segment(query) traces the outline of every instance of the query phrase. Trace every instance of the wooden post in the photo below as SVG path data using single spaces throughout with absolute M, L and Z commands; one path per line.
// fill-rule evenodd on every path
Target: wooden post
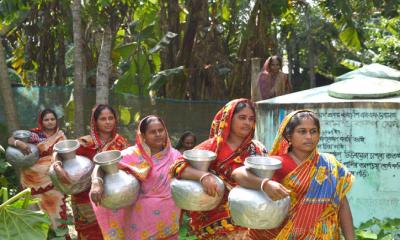
M 261 100 L 261 98 L 257 83 L 259 74 L 261 70 L 261 58 L 252 58 L 251 61 L 251 100 L 255 102 Z

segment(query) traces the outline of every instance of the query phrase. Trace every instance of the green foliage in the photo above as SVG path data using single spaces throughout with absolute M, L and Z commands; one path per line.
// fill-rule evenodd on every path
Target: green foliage
M 400 238 L 400 218 L 386 218 L 382 220 L 375 218 L 373 218 L 361 224 L 356 230 L 356 235 L 358 240 L 371 239 L 387 240 L 398 239 Z
M 12 166 L 6 161 L 5 156 L 5 152 L 4 148 L 0 145 L 0 188 L 2 187 L 10 189 L 11 193 L 15 193 L 18 186 L 18 183 L 17 174 Z
M 30 200 L 30 196 L 31 194 L 30 189 L 26 189 L 9 199 L 8 198 L 8 190 L 5 188 L 1 188 L 1 195 L 3 204 L 0 205 L 0 239 L 8 239 L 23 240 L 27 239 L 34 240 L 41 240 L 46 239 L 50 223 L 47 215 L 42 212 L 29 210 L 27 209 L 30 204 L 37 204 L 38 201 Z

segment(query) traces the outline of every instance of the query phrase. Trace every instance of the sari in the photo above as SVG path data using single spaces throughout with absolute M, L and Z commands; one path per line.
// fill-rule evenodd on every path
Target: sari
M 39 205 L 40 209 L 47 213 L 51 221 L 51 228 L 54 230 L 58 228 L 65 228 L 67 227 L 65 223 L 67 219 L 66 206 L 65 202 L 66 196 L 65 194 L 55 189 L 48 173 L 50 167 L 52 163 L 53 146 L 58 142 L 66 139 L 66 138 L 62 130 L 57 129 L 53 135 L 47 136 L 43 131 L 41 112 L 38 119 L 38 127 L 30 130 L 31 134 L 29 142 L 37 145 L 39 152 L 39 160 L 32 166 L 20 169 L 20 181 L 23 188 L 31 188 L 32 197 L 40 199 Z
M 167 136 L 164 149 L 156 154 L 152 155 L 150 149 L 146 144 L 142 135 L 139 130 L 143 120 L 142 120 L 138 128 L 136 138 L 136 145 L 128 148 L 122 151 L 123 158 L 119 164 L 120 168 L 135 176 L 140 182 L 140 192 L 137 200 L 129 206 L 121 209 L 115 210 L 108 209 L 98 206 L 93 206 L 105 240 L 117 240 L 133 239 L 137 240 L 154 239 L 177 239 L 179 227 L 180 210 L 175 204 L 172 198 L 168 173 L 170 167 L 173 163 L 175 159 L 181 156 L 180 152 L 172 147 L 168 135 Z M 162 121 L 164 128 L 167 133 L 167 129 Z
M 255 91 L 255 100 L 263 100 L 290 93 L 292 91 L 290 82 L 288 78 L 288 75 L 280 71 L 275 75 L 272 74 L 269 67 L 271 59 L 271 57 L 269 57 L 264 64 L 261 72 L 258 79 Z
M 78 239 L 91 240 L 96 240 L 103 239 L 100 229 L 95 216 L 89 196 L 90 189 L 71 196 L 72 208 L 73 211 L 75 228 L 78 234 Z M 97 106 L 92 109 L 92 113 L 90 125 L 90 135 L 84 136 L 78 139 L 80 146 L 76 152 L 77 155 L 84 156 L 92 160 L 97 153 L 109 150 L 122 150 L 128 147 L 129 145 L 126 139 L 118 134 L 117 133 L 117 127 L 118 123 L 116 118 L 116 123 L 112 133 L 112 138 L 106 142 L 103 143 L 98 132 L 97 125 L 93 115 L 98 106 Z
M 280 157 L 283 163 L 283 168 L 275 171 L 274 178 L 278 180 L 282 179 L 281 184 L 290 190 L 291 204 L 288 217 L 280 228 L 268 230 L 250 230 L 249 235 L 251 239 L 307 239 L 336 240 L 340 240 L 340 233 L 339 210 L 341 201 L 350 189 L 354 180 L 353 176 L 342 163 L 339 162 L 333 155 L 325 153 L 319 153 L 316 147 L 309 157 L 300 164 L 296 166 L 295 161 L 287 154 L 289 146 L 288 142 L 283 136 L 283 132 L 290 120 L 296 113 L 308 110 L 302 110 L 293 112 L 286 116 L 281 125 L 269 155 L 276 155 Z
M 232 221 L 229 211 L 228 204 L 228 195 L 230 190 L 238 184 L 231 178 L 232 172 L 239 167 L 243 166 L 245 158 L 252 155 L 261 155 L 266 152 L 262 144 L 252 140 L 254 135 L 255 125 L 252 128 L 252 130 L 237 149 L 232 149 L 228 146 L 227 142 L 231 129 L 233 114 L 238 103 L 243 102 L 253 105 L 252 101 L 245 99 L 237 99 L 229 102 L 218 112 L 214 118 L 210 131 L 210 138 L 194 148 L 212 151 L 216 153 L 217 157 L 210 166 L 209 171 L 220 178 L 226 186 L 223 198 L 220 204 L 214 210 L 199 212 L 189 211 L 190 224 L 193 231 L 199 239 L 243 239 L 246 229 L 235 225 Z M 183 171 L 190 164 L 182 158 L 179 158 L 171 169 L 171 174 L 180 179 Z

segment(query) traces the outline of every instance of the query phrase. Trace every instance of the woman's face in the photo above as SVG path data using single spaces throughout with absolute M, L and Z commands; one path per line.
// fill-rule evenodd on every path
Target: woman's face
M 46 114 L 45 114 L 42 120 L 42 126 L 44 130 L 55 130 L 57 126 L 57 120 L 53 113 L 48 113 Z
M 280 63 L 277 59 L 273 58 L 272 58 L 270 62 L 269 69 L 270 67 L 270 72 L 274 73 L 278 73 L 279 72 L 281 68 Z
M 99 132 L 106 133 L 112 133 L 114 129 L 116 124 L 116 120 L 114 115 L 108 108 L 102 110 L 96 122 L 97 126 Z
M 182 143 L 182 145 L 185 150 L 189 150 L 193 148 L 195 144 L 195 140 L 194 136 L 190 135 L 189 135 L 187 136 L 186 136 Z
M 292 149 L 292 151 L 299 151 L 307 153 L 311 153 L 316 147 L 319 141 L 319 139 L 320 135 L 317 127 L 315 124 L 314 120 L 311 118 L 303 118 L 305 119 L 301 120 L 299 125 L 295 127 L 295 128 L 291 136 L 288 137 L 288 139 L 291 143 Z
M 244 138 L 248 136 L 251 132 L 255 123 L 255 115 L 252 109 L 248 107 L 245 107 L 234 115 L 232 121 L 231 134 L 233 134 L 239 137 Z
M 166 141 L 166 132 L 164 127 L 161 122 L 157 120 L 158 121 L 153 121 L 148 124 L 144 137 L 145 142 L 150 148 L 155 149 L 159 149 L 161 150 L 163 148 Z

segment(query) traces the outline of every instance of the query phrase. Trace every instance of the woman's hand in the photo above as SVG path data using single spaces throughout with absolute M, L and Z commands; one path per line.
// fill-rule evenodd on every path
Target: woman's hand
M 104 191 L 103 182 L 104 181 L 100 180 L 102 178 L 97 177 L 93 179 L 92 178 L 92 183 L 89 195 L 93 202 L 97 205 L 100 203 L 103 192 Z
M 202 176 L 200 183 L 201 183 L 204 190 L 207 194 L 213 197 L 217 196 L 216 195 L 220 196 L 222 194 L 221 191 L 218 186 L 216 178 L 211 174 L 207 175 L 206 174 L 203 178 Z
M 282 199 L 288 196 L 289 196 L 290 190 L 286 189 L 284 186 L 277 182 L 270 180 L 269 180 L 262 185 L 262 190 L 274 201 Z
M 31 153 L 31 149 L 27 143 L 26 145 L 26 143 L 19 140 L 15 140 L 15 147 L 19 149 L 24 155 L 29 155 Z
M 54 170 L 57 175 L 59 180 L 63 183 L 65 184 L 69 184 L 73 181 L 72 180 L 69 176 L 67 172 L 62 168 L 62 163 L 59 159 L 57 153 L 54 153 L 53 155 L 53 159 L 55 159 L 55 161 L 53 165 Z

